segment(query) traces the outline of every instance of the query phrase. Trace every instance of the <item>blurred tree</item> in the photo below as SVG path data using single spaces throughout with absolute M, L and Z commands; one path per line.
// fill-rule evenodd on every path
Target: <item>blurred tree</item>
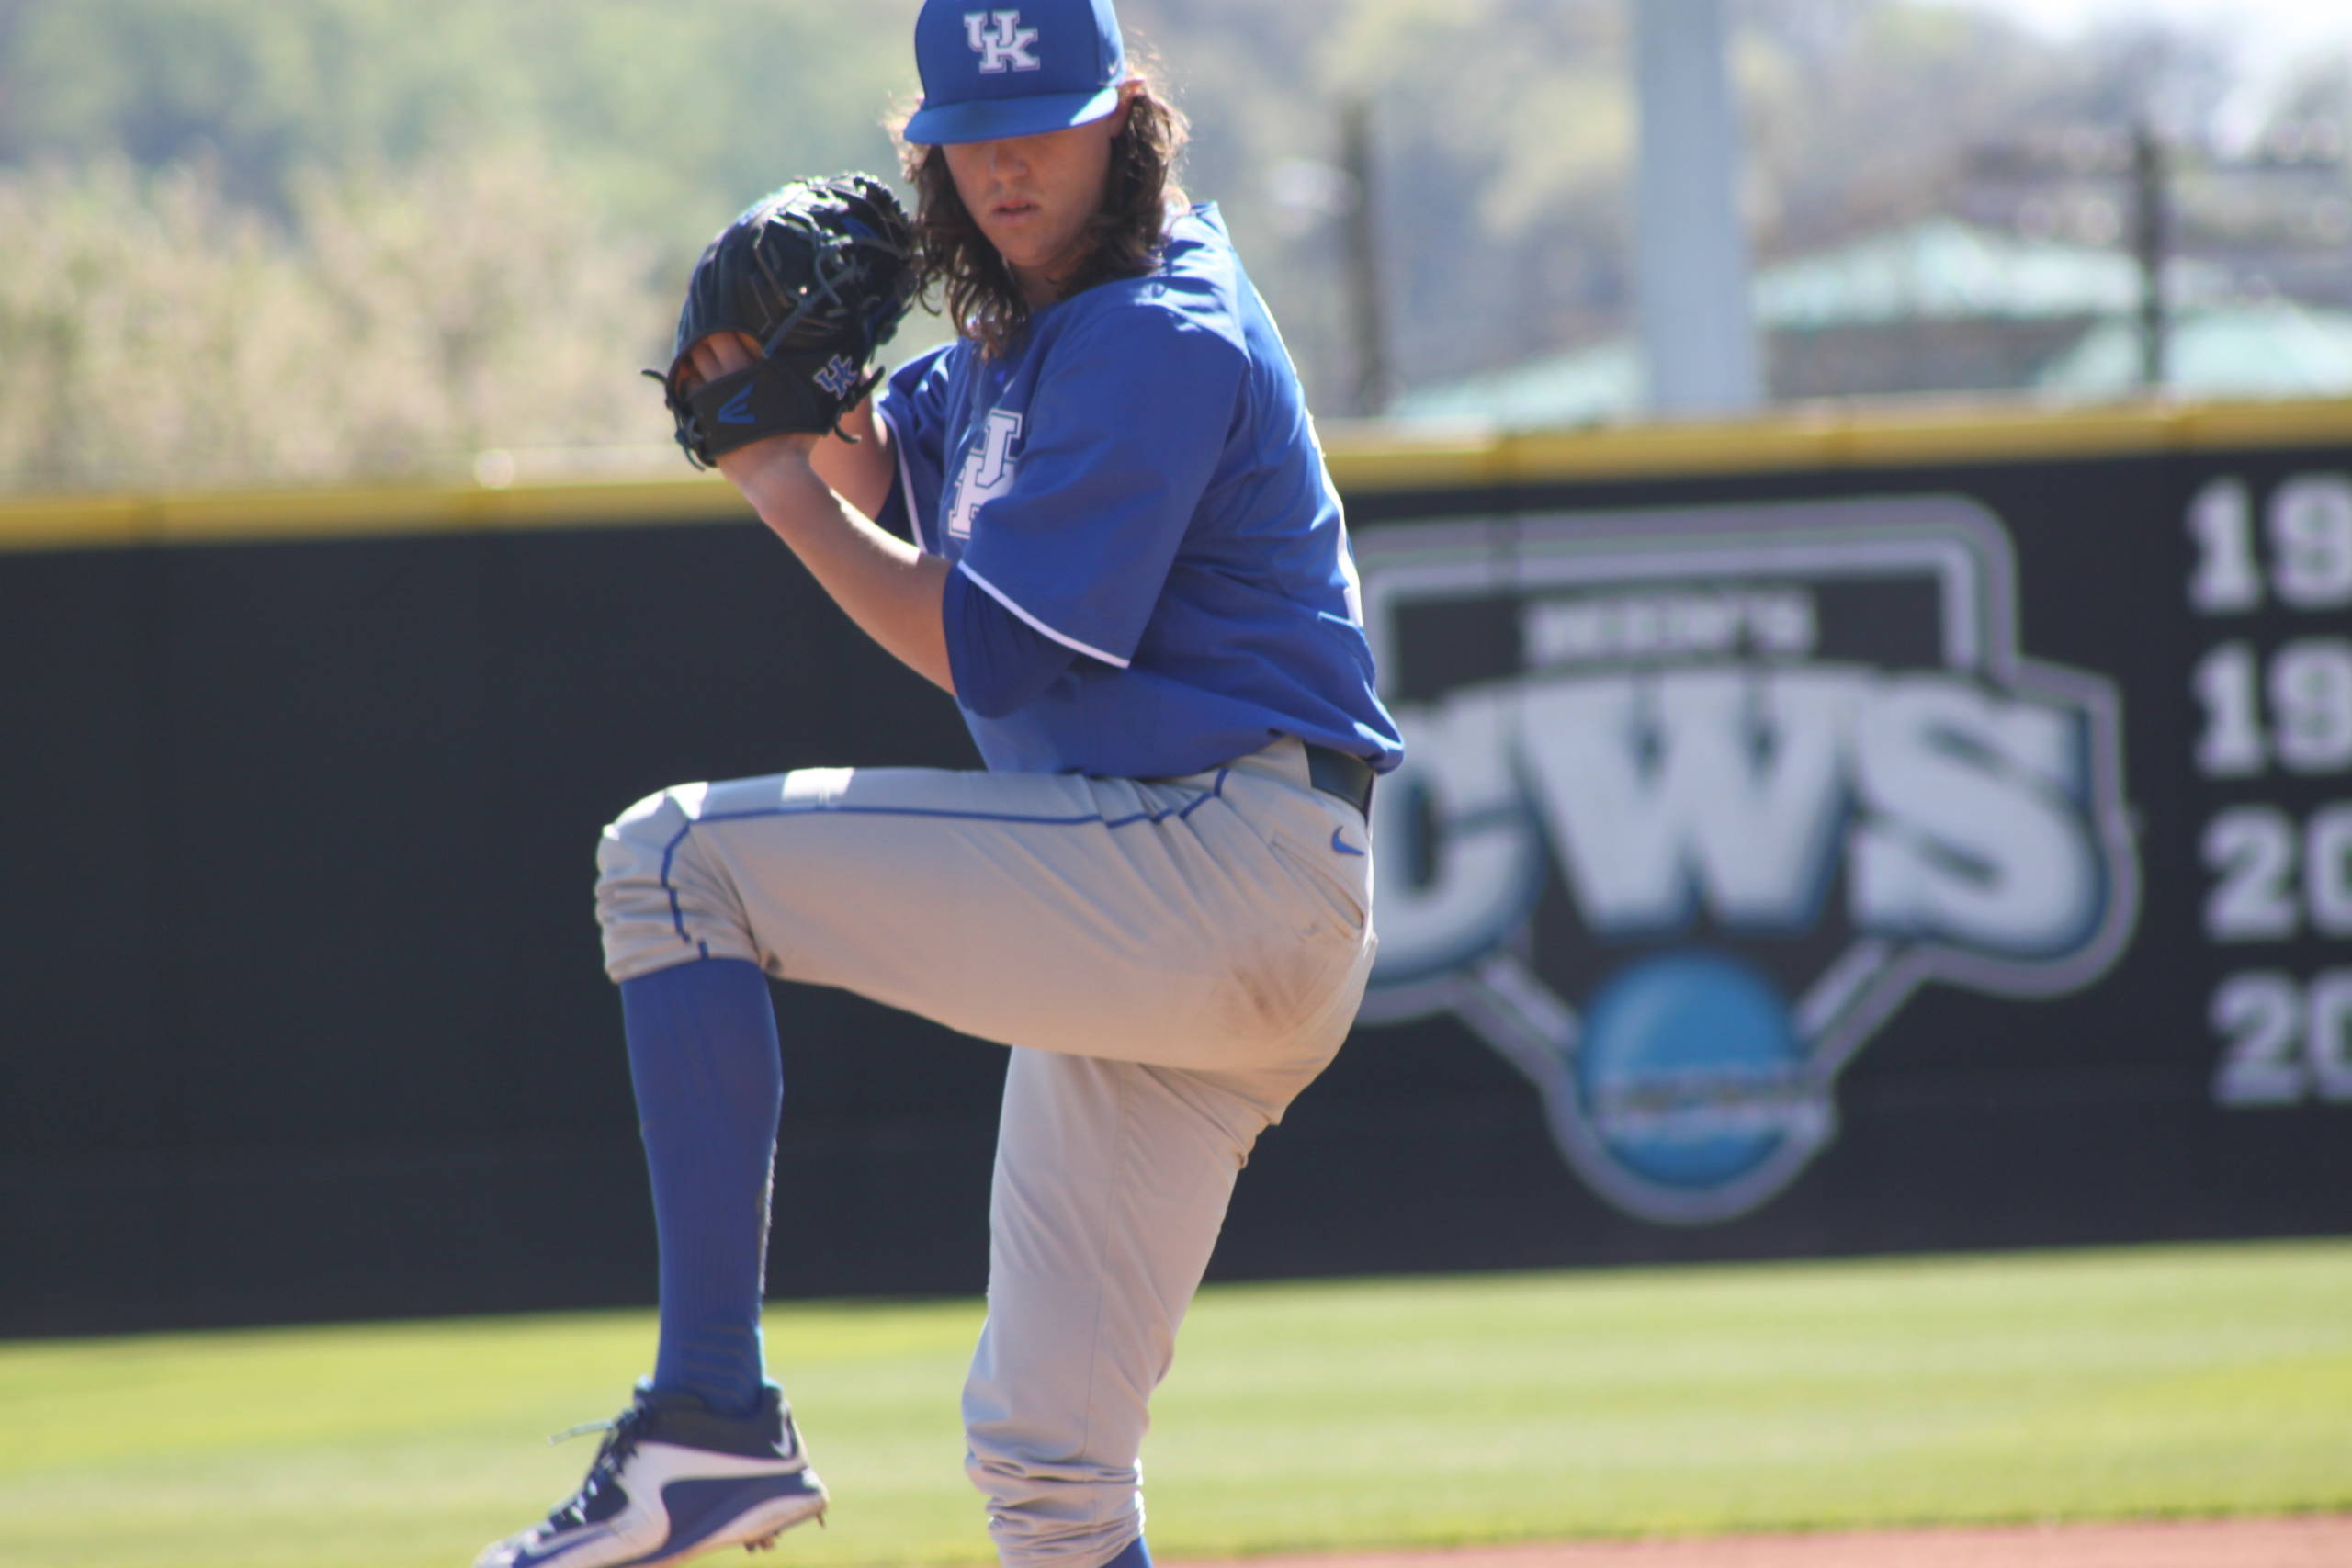
M 0 180 L 0 233 L 8 235 L 8 265 L 0 268 L 0 475 L 12 488 L 52 489 L 130 481 L 208 482 L 288 466 L 285 444 L 300 444 L 300 410 L 288 403 L 272 419 L 260 394 L 291 382 L 304 352 L 331 346 L 302 320 L 304 301 L 283 243 L 256 214 L 225 201 L 218 170 L 196 164 L 149 175 L 115 158 L 72 171 L 57 165 Z
M 479 447 L 659 441 L 658 402 L 633 369 L 665 357 L 677 287 L 708 234 L 757 196 L 795 174 L 892 165 L 883 111 L 912 81 L 906 42 L 917 0 L 871 0 L 858 9 L 719 0 L 683 10 L 634 0 L 0 0 L 0 486 L 255 483 L 448 469 Z
M 684 8 L 645 0 L 3 0 L 16 33 L 0 66 L 0 163 L 121 155 L 153 168 L 200 154 L 213 159 L 230 197 L 288 214 L 300 170 L 376 159 L 397 164 L 458 141 L 500 141 L 528 135 L 550 148 L 599 209 L 629 228 L 684 229 L 695 249 L 720 220 L 786 177 L 835 166 L 889 166 L 881 109 L 913 85 L 909 40 L 917 0 L 865 0 L 854 8 L 797 0 L 707 0 Z
M 1313 77 L 1326 102 L 1349 93 L 1366 96 L 1372 107 L 1383 237 L 1398 250 L 1394 265 L 1392 355 L 1406 379 L 1440 380 L 1525 351 L 1529 344 L 1570 342 L 1626 311 L 1626 184 L 1634 143 L 1626 21 L 1622 0 L 1387 0 L 1353 6 L 1320 42 Z
M 1631 112 L 1622 72 L 1624 0 L 1299 0 L 1275 8 L 1250 0 L 1127 0 L 1121 14 L 1156 42 L 1195 130 L 1190 189 L 1221 203 L 1285 333 L 1317 405 L 1343 412 L 1354 358 L 1347 344 L 1340 220 L 1351 194 L 1339 167 L 1340 105 L 1351 97 L 1367 103 L 1374 150 L 1374 205 L 1387 254 L 1394 362 L 1408 378 L 1440 378 L 1587 331 L 1623 306 L 1620 166 L 1630 152 Z
M 916 91 L 908 39 L 919 0 L 705 0 L 685 8 L 649 0 L 0 0 L 0 484 L 226 483 L 444 465 L 472 446 L 654 441 L 625 372 L 659 354 L 690 260 L 721 221 L 787 176 L 893 167 L 885 114 Z M 1341 412 L 1353 372 L 1340 244 L 1350 188 L 1338 163 L 1341 105 L 1368 105 L 1394 367 L 1422 385 L 1617 333 L 1629 311 L 1626 0 L 1122 0 L 1130 39 L 1155 51 L 1196 132 L 1185 178 L 1193 197 L 1221 203 L 1321 408 Z M 1765 262 L 1946 209 L 1971 150 L 2041 127 L 2121 130 L 2152 107 L 2193 122 L 2229 82 L 2218 41 L 2143 29 L 2053 46 L 1983 12 L 1935 0 L 1733 0 L 1754 233 Z M 2314 69 L 2296 102 L 2338 103 L 2341 79 Z M 937 335 L 912 321 L 899 353 Z
M 1753 157 L 1752 211 L 1760 254 L 1782 256 L 1956 209 L 1958 182 L 1981 152 L 2024 153 L 2030 141 L 2098 137 L 2121 148 L 2135 125 L 2153 121 L 2176 139 L 2191 135 L 2210 118 L 2230 85 L 2224 47 L 2215 36 L 2143 23 L 2111 25 L 2063 47 L 2027 34 L 1992 14 L 1954 5 L 1860 3 L 1855 0 L 1741 0 L 1748 31 L 1738 62 Z M 2079 233 L 2085 240 L 2120 235 L 2121 215 L 2109 214 L 2109 234 Z
M 657 394 L 635 371 L 665 357 L 672 305 L 649 281 L 650 243 L 623 243 L 581 221 L 579 206 L 550 175 L 546 153 L 521 144 L 432 151 L 407 164 L 296 175 L 293 220 L 284 224 L 228 198 L 219 169 L 201 159 L 144 173 L 119 160 L 0 176 L 0 233 L 10 234 L 9 265 L 0 268 L 0 486 L 23 490 L 198 486 L 462 471 L 481 448 L 657 443 L 668 431 Z
M 379 166 L 307 175 L 297 181 L 297 235 L 305 281 L 325 312 L 342 366 L 304 387 L 345 433 L 351 464 L 373 472 L 418 468 L 484 449 L 660 441 L 669 427 L 655 389 L 635 372 L 667 360 L 673 305 L 650 284 L 650 242 L 620 240 L 591 221 L 552 175 L 545 151 L 520 142 L 503 150 L 446 148 L 399 169 Z

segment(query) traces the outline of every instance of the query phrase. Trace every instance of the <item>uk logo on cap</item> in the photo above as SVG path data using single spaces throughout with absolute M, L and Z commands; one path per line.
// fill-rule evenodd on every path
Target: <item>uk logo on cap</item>
M 1038 28 L 1022 28 L 1019 9 L 965 13 L 963 19 L 971 51 L 981 56 L 978 70 L 984 74 L 996 74 L 1008 71 L 1035 71 L 1042 68 L 1042 62 L 1028 51 L 1040 36 Z
M 1101 119 L 1116 110 L 1125 71 L 1123 39 L 1112 0 L 1024 0 L 1016 7 L 975 8 L 971 0 L 926 0 L 915 22 L 915 51 L 925 96 L 902 131 L 907 141 L 920 145 L 960 143 L 1045 134 Z

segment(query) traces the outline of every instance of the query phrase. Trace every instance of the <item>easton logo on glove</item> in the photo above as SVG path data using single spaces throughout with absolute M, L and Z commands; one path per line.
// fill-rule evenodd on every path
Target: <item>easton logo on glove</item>
M 869 175 L 847 173 L 826 179 L 793 181 L 752 206 L 711 241 L 695 265 L 678 323 L 670 369 L 645 372 L 662 383 L 680 446 L 695 467 L 710 467 L 720 455 L 775 434 L 834 431 L 880 378 L 866 367 L 910 308 L 914 291 L 912 225 L 891 190 Z M 713 334 L 741 333 L 762 344 L 765 356 L 751 367 L 706 382 L 681 386 L 694 346 Z

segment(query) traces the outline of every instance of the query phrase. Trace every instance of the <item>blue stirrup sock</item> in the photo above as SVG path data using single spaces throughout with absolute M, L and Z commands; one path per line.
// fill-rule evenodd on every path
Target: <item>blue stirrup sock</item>
M 1144 1538 L 1139 1536 L 1105 1564 L 1103 1568 L 1153 1568 L 1152 1559 Z
M 628 1051 L 650 1183 L 659 1242 L 659 1347 L 651 1383 L 658 1391 L 692 1393 L 719 1413 L 745 1414 L 760 1397 L 764 1375 L 760 1321 L 775 1150 L 784 1090 L 779 1043 L 768 980 L 757 965 L 743 960 L 716 959 L 686 963 L 620 983 Z

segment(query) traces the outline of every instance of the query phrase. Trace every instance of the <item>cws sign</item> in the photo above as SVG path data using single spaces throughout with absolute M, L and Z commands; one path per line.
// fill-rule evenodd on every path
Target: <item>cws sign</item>
M 1782 1190 L 1837 1135 L 1836 1076 L 1926 981 L 2025 999 L 2081 988 L 2116 960 L 2136 918 L 2139 874 L 2121 775 L 2119 698 L 2103 677 L 2030 660 L 2018 646 L 2014 554 L 2000 524 L 1974 502 L 1924 496 L 1398 526 L 1367 533 L 1362 556 L 1366 622 L 1409 753 L 1378 795 L 1380 958 L 1363 1017 L 1374 1024 L 1450 1011 L 1534 1084 L 1558 1149 L 1592 1189 L 1626 1213 L 1661 1224 L 1704 1224 L 1745 1213 Z

